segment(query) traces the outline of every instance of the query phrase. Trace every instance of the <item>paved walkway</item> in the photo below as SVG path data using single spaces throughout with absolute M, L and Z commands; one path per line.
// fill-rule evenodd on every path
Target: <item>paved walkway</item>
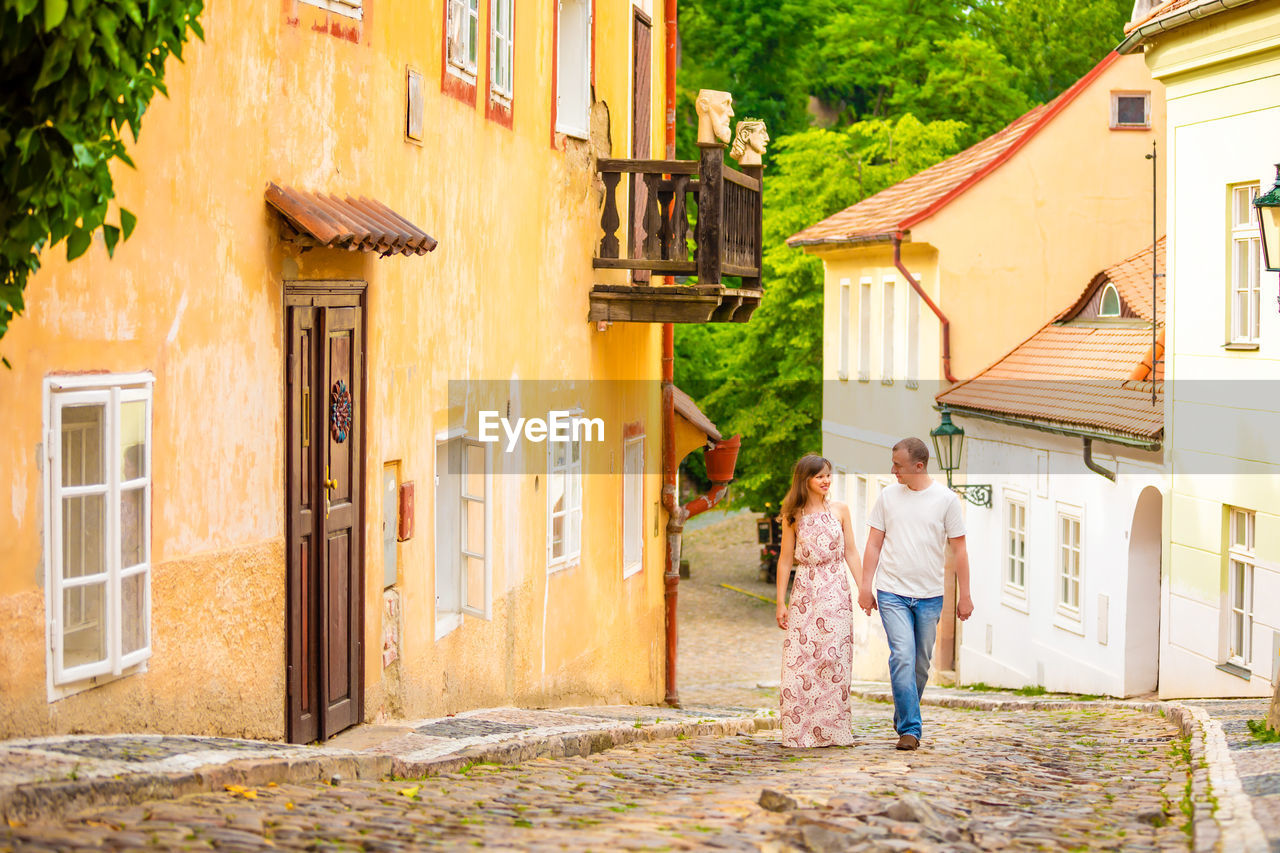
M 1280 744 L 1263 744 L 1248 731 L 1247 720 L 1264 718 L 1267 702 L 1119 703 L 928 688 L 924 747 L 915 754 L 894 751 L 886 684 L 856 683 L 854 749 L 783 751 L 778 744 L 776 707 L 782 634 L 773 623 L 773 605 L 745 593 L 772 598 L 773 588 L 757 580 L 753 517 L 737 516 L 688 535 L 692 577 L 681 585 L 680 709 L 625 706 L 545 710 L 487 709 L 441 719 L 358 727 L 317 748 L 220 738 L 133 735 L 46 738 L 0 743 L 0 851 L 116 848 L 321 849 L 395 850 L 482 845 L 496 849 L 732 849 L 791 850 L 1188 849 L 1280 853 Z
M 246 785 L 165 801 L 81 810 L 63 821 L 0 829 L 0 845 L 35 851 L 86 848 L 385 850 L 443 849 L 540 850 L 875 850 L 957 851 L 1061 849 L 1188 850 L 1181 803 L 1187 770 L 1176 757 L 1177 732 L 1167 720 L 1142 712 L 1075 708 L 1038 714 L 931 709 L 923 748 L 916 753 L 897 753 L 885 705 L 854 701 L 856 744 L 852 749 L 783 750 L 774 731 L 632 743 L 587 756 L 537 758 L 517 766 L 478 764 L 417 780 L 340 780 L 335 784 Z

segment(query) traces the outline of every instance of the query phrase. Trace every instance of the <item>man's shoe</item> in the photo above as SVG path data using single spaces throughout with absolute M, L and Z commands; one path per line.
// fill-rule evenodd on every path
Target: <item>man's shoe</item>
M 909 734 L 902 734 L 896 745 L 897 750 L 909 751 L 916 750 L 919 745 L 919 740 L 916 736 Z

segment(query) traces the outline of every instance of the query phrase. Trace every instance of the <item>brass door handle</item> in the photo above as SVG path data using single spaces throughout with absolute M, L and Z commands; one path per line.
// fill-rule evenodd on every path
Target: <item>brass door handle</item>
M 325 493 L 324 497 L 325 511 L 325 518 L 328 519 L 330 512 L 330 492 L 338 486 L 337 481 L 330 478 L 330 470 L 328 465 L 326 465 L 326 476 L 324 482 Z
M 336 489 L 338 485 L 336 480 L 330 479 L 325 480 L 325 488 L 329 490 Z

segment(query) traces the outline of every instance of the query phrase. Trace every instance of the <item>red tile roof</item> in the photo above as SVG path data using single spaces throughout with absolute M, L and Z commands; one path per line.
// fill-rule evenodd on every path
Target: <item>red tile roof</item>
M 1167 1 L 1156 5 L 1142 19 L 1128 22 L 1124 27 L 1124 32 L 1128 33 L 1148 23 L 1184 8 L 1205 0 L 1165 0 Z
M 1150 248 L 1098 274 L 1075 305 L 976 376 L 938 395 L 937 401 L 952 408 L 1000 416 L 1032 426 L 1066 430 L 1096 432 L 1148 443 L 1158 442 L 1163 433 L 1163 325 L 1157 317 L 1158 337 L 1155 347 L 1155 401 L 1152 396 L 1152 331 L 1149 323 L 1074 319 L 1089 297 L 1107 280 L 1115 284 L 1119 293 L 1146 321 L 1151 319 L 1150 280 Z M 1163 318 L 1164 289 L 1159 290 L 1156 309 Z M 1163 266 L 1163 239 L 1157 244 L 1159 265 Z M 1143 303 L 1143 269 L 1147 291 Z
M 1064 322 L 1076 316 L 1091 299 L 1096 291 L 1107 283 L 1114 285 L 1122 301 L 1132 309 L 1134 314 L 1146 321 L 1152 321 L 1152 247 L 1148 247 L 1098 274 L 1073 305 L 1058 315 L 1054 322 Z M 1165 237 L 1161 237 L 1155 245 L 1156 268 L 1161 274 L 1156 279 L 1158 305 L 1162 311 L 1164 300 Z
M 1001 130 L 959 153 L 905 180 L 867 198 L 793 235 L 787 242 L 792 247 L 822 244 L 886 239 L 895 233 L 905 231 L 932 215 L 1003 164 L 1082 92 L 1119 57 L 1111 52 L 1089 72 L 1054 100 L 1031 110 Z
M 283 215 L 290 225 L 322 246 L 376 252 L 384 256 L 397 253 L 407 255 L 428 253 L 436 247 L 438 241 L 384 204 L 364 197 L 342 199 L 336 196 L 298 190 L 270 183 L 265 193 L 266 201 Z

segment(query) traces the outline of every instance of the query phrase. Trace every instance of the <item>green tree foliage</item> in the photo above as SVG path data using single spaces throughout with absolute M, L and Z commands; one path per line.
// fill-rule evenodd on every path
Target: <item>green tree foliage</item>
M 993 45 L 1019 73 L 1018 87 L 1036 103 L 1046 102 L 1061 93 L 1103 58 L 1122 39 L 1124 26 L 1132 10 L 1132 0 L 985 0 L 971 16 L 982 37 Z
M 132 167 L 122 135 L 126 127 L 136 141 L 143 115 L 156 90 L 164 93 L 164 64 L 171 54 L 181 59 L 182 47 L 192 33 L 204 37 L 197 21 L 204 0 L 0 0 L 0 149 L 3 153 L 0 191 L 0 338 L 24 306 L 23 291 L 31 273 L 38 269 L 40 252 L 65 240 L 68 260 L 84 254 L 99 228 L 108 253 L 131 234 L 137 219 L 128 211 L 120 208 L 115 223 L 107 221 L 114 190 L 109 165 L 116 158 Z
M 859 123 L 841 131 L 812 129 L 783 138 L 772 150 L 771 164 L 765 184 L 764 271 L 769 293 L 749 323 L 677 327 L 676 383 L 696 398 L 725 435 L 742 433 L 743 443 L 735 486 L 735 501 L 762 510 L 766 501 L 777 506 L 786 488 L 791 463 L 806 451 L 821 451 L 822 265 L 816 258 L 787 247 L 786 238 L 826 215 L 905 178 L 956 150 L 963 125 L 945 120 L 924 124 L 908 115 L 896 121 L 876 120 Z
M 1132 0 L 782 0 L 724 3 L 713 0 L 680 0 L 679 153 L 695 157 L 693 97 L 700 87 L 732 91 L 738 116 L 763 116 L 774 139 L 766 159 L 764 301 L 748 325 L 677 326 L 677 380 L 727 434 L 743 433 L 735 500 L 758 509 L 781 499 L 792 462 L 805 451 L 821 449 L 822 263 L 784 244 L 787 237 L 997 131 L 1031 107 L 1055 97 L 1096 64 L 1119 40 Z M 811 129 L 819 117 L 831 130 Z

